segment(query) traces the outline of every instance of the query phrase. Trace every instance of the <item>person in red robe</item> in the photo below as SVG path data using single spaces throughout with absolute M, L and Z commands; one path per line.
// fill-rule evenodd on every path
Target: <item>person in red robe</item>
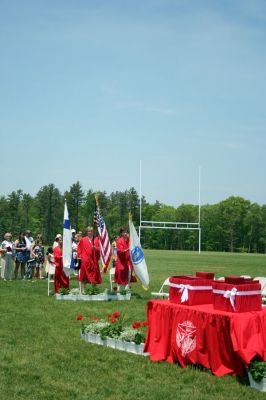
M 62 250 L 63 241 L 62 237 L 58 239 L 58 246 L 54 248 L 53 252 L 54 258 L 55 269 L 54 284 L 54 292 L 57 293 L 61 287 L 69 289 L 69 278 L 65 275 L 63 267 Z
M 120 233 L 120 237 L 116 241 L 117 255 L 115 267 L 115 276 L 114 280 L 118 285 L 118 292 L 120 288 L 124 288 L 128 288 L 129 282 L 137 282 L 133 272 L 134 271 L 133 266 L 130 255 L 130 247 L 129 234 L 127 228 L 121 228 Z
M 88 226 L 87 231 L 87 236 L 82 237 L 78 245 L 77 251 L 78 257 L 81 261 L 81 264 L 79 276 L 79 280 L 81 281 L 82 289 L 82 293 L 85 293 L 86 283 L 91 283 L 93 286 L 97 284 L 101 284 L 102 279 L 99 266 L 100 250 L 100 244 L 98 238 L 94 236 L 93 231 L 93 227 Z

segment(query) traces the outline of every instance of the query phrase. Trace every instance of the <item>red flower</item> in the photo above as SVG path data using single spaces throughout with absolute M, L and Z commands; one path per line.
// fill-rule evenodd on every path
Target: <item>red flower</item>
M 112 317 L 117 318 L 120 316 L 120 313 L 117 311 L 113 313 L 112 316 Z
M 109 317 L 109 322 L 112 324 L 116 323 L 116 318 L 112 317 L 110 319 Z
M 143 321 L 141 324 L 141 326 L 144 326 L 142 327 L 148 326 L 148 322 L 147 321 Z
M 97 317 L 89 316 L 87 317 L 90 319 L 96 321 L 98 321 L 98 318 Z
M 133 328 L 136 329 L 140 328 L 141 327 L 141 323 L 138 321 L 134 321 L 134 323 L 132 325 Z
M 80 320 L 84 318 L 84 316 L 82 315 L 77 315 L 76 318 L 76 320 Z

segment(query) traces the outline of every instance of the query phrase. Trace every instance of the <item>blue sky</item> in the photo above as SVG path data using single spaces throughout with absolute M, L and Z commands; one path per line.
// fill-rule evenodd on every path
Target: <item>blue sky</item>
M 1 193 L 5 195 L 20 188 L 25 192 L 35 195 L 43 185 L 53 183 L 63 192 L 79 179 L 84 189 L 115 191 L 126 190 L 133 186 L 139 191 L 140 177 L 140 159 L 142 164 L 142 193 L 149 202 L 159 201 L 176 207 L 182 203 L 198 204 L 198 170 L 201 165 L 201 204 L 216 203 L 232 195 L 239 196 L 260 204 L 266 204 L 265 166 L 266 130 L 266 2 L 254 0 L 190 0 L 137 0 L 127 1 L 53 0 L 39 1 L 0 0 L 0 128 L 1 142 L 0 171 Z

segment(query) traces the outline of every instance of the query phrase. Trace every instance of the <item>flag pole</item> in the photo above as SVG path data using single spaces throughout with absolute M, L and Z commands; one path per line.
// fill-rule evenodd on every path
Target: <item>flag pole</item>
M 99 215 L 99 194 L 97 193 L 95 193 L 95 197 L 96 205 L 98 213 Z M 94 257 L 94 231 L 93 234 L 93 243 L 92 241 L 93 247 L 92 249 L 93 253 L 93 259 Z M 93 228 L 95 228 L 96 224 L 94 217 L 93 220 Z
M 140 186 L 139 190 L 140 192 L 140 204 L 139 202 L 140 206 L 140 210 L 139 212 L 140 216 L 139 233 L 139 239 L 141 243 L 141 231 L 142 215 L 142 180 L 141 182 L 142 178 L 142 172 L 141 168 L 142 170 L 141 159 L 140 161 L 140 168 L 139 172 Z
M 128 287 L 130 287 L 131 278 L 132 274 L 131 272 L 131 268 L 129 266 L 128 271 Z M 128 216 L 130 222 L 132 222 L 132 215 L 131 211 L 129 211 Z M 130 238 L 129 240 L 129 253 L 130 251 Z M 133 268 L 134 270 L 134 265 Z
M 98 216 L 100 220 L 100 209 L 99 194 L 97 193 L 96 192 L 95 197 L 96 205 L 98 213 Z M 101 259 L 102 264 L 103 268 L 104 273 L 105 271 L 105 267 L 106 267 L 103 261 L 102 256 Z M 101 224 L 99 224 L 98 228 L 102 231 Z M 95 221 L 94 224 L 95 226 Z M 93 239 L 94 241 L 94 236 Z M 101 242 L 100 245 L 101 247 Z

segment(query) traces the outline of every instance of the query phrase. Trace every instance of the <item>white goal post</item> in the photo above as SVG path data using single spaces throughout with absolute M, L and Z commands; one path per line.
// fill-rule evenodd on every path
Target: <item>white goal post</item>
M 198 249 L 199 255 L 201 252 L 201 237 L 200 216 L 201 218 L 200 207 L 200 166 L 199 169 L 199 197 L 198 202 L 199 200 L 198 207 L 198 222 L 178 222 L 148 221 L 142 220 L 142 203 L 141 180 L 141 160 L 140 162 L 140 215 L 139 236 L 139 240 L 141 240 L 141 229 L 163 229 L 186 230 L 191 230 L 198 231 Z

